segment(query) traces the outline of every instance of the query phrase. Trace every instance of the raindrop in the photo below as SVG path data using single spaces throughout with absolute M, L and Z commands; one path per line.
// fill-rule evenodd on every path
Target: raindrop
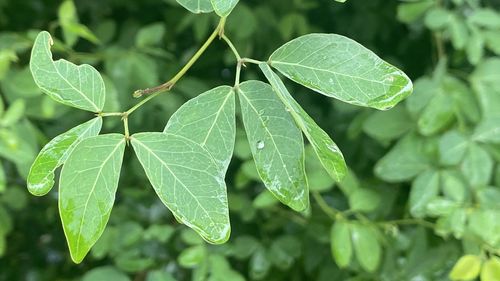
M 258 150 L 262 150 L 265 146 L 264 142 L 262 141 L 258 141 L 256 146 Z

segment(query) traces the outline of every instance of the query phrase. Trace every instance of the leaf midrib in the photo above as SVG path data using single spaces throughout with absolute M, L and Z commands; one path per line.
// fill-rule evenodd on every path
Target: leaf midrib
M 84 207 L 82 218 L 85 218 L 86 213 L 89 201 L 91 197 L 94 192 L 97 185 L 97 182 L 101 174 L 103 168 L 110 159 L 114 154 L 118 148 L 125 140 L 126 139 L 122 139 L 121 141 L 116 144 L 113 150 L 105 160 L 104 160 L 102 165 L 100 165 L 96 178 L 92 186 L 92 188 L 86 201 Z M 84 219 L 82 219 L 79 228 L 77 241 L 76 246 L 76 252 L 78 253 L 79 252 L 81 233 L 81 229 L 82 231 Z
M 208 212 L 203 206 L 198 199 L 177 176 L 173 172 L 169 167 L 169 165 L 156 155 L 153 150 L 152 150 L 139 140 L 136 138 L 134 138 L 133 141 L 140 145 L 156 158 L 168 171 L 174 178 L 192 197 L 197 202 L 199 206 L 207 216 L 208 217 L 210 221 L 214 226 L 219 225 L 212 218 L 209 214 Z

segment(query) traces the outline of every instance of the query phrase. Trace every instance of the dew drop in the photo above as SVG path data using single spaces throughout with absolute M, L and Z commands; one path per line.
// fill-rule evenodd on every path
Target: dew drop
M 265 146 L 264 142 L 262 141 L 258 141 L 256 145 L 256 146 L 258 150 L 262 150 Z

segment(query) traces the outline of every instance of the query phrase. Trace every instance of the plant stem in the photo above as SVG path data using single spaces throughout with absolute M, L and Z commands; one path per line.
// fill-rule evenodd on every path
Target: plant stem
M 140 97 L 144 95 L 150 95 L 140 102 L 135 105 L 123 114 L 127 116 L 152 99 L 162 93 L 170 90 L 186 73 L 194 64 L 200 57 L 210 45 L 216 37 L 223 30 L 225 23 L 226 18 L 222 18 L 219 23 L 216 29 L 212 33 L 206 41 L 200 48 L 191 58 L 186 64 L 175 76 L 165 83 L 155 87 L 142 90 L 138 90 L 134 92 L 134 97 Z
M 216 37 L 216 36 L 220 34 L 224 27 L 225 22 L 226 18 L 221 18 L 221 19 L 217 27 L 212 33 L 206 41 L 177 74 L 172 78 L 168 81 L 158 86 L 141 90 L 134 91 L 134 97 L 140 97 L 144 95 L 148 95 L 155 96 L 160 93 L 168 91 L 178 82 L 194 64 L 200 57 L 210 45 Z M 132 113 L 137 107 L 135 106 L 127 111 L 128 114 Z M 144 99 L 147 101 L 150 100 L 149 96 L 148 99 Z M 139 103 L 141 105 L 145 103 Z
M 222 35 L 221 38 L 225 41 L 232 51 L 236 58 L 238 62 L 241 60 L 241 56 L 239 54 L 237 50 L 231 41 L 226 35 Z
M 97 116 L 106 117 L 118 116 L 122 116 L 125 114 L 122 112 L 111 112 L 109 113 L 100 113 L 96 114 Z
M 398 219 L 400 220 L 395 220 L 380 222 L 380 224 L 385 225 L 420 225 L 429 228 L 434 229 L 435 227 L 435 225 L 433 223 L 426 221 L 418 219 Z
M 122 119 L 124 124 L 125 138 L 127 141 L 131 138 L 130 137 L 128 122 L 128 116 L 126 115 L 124 115 Z
M 315 200 L 318 204 L 321 210 L 326 214 L 333 220 L 337 220 L 337 216 L 341 216 L 341 212 L 335 209 L 328 205 L 328 204 L 323 198 L 320 193 L 316 192 L 312 192 L 312 194 Z
M 243 58 L 240 60 L 244 63 L 248 62 L 249 63 L 256 64 L 260 64 L 264 62 L 262 61 L 261 61 L 249 58 Z

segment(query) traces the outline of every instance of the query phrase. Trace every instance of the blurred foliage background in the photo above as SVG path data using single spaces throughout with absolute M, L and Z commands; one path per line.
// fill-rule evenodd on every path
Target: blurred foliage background
M 228 19 L 226 31 L 243 56 L 265 60 L 273 50 L 292 38 L 311 32 L 337 33 L 354 39 L 405 71 L 415 82 L 415 93 L 393 110 L 382 112 L 352 106 L 315 94 L 288 81 L 287 86 L 304 107 L 332 137 L 343 151 L 351 171 L 344 182 L 335 185 L 308 150 L 307 167 L 311 191 L 311 207 L 306 213 L 295 213 L 277 202 L 259 181 L 240 120 L 234 157 L 227 178 L 232 228 L 230 242 L 221 246 L 209 245 L 185 226 L 179 225 L 153 192 L 138 162 L 127 151 L 115 206 L 105 233 L 82 264 L 75 265 L 70 260 L 57 209 L 57 188 L 42 198 L 30 196 L 25 187 L 25 177 L 38 151 L 49 139 L 89 118 L 89 114 L 57 104 L 38 90 L 27 67 L 32 43 L 39 30 L 47 30 L 56 36 L 55 54 L 76 63 L 92 63 L 105 77 L 107 95 L 114 97 L 106 106 L 106 111 L 122 111 L 137 102 L 132 96 L 134 90 L 154 86 L 169 79 L 196 50 L 217 24 L 218 18 L 213 14 L 193 15 L 172 0 L 116 0 L 86 1 L 32 0 L 24 1 L 0 0 L 0 280 L 118 280 L 212 280 L 420 280 L 500 280 L 500 74 L 500 0 L 443 0 L 369 1 L 351 0 L 343 4 L 328 0 L 242 0 Z M 162 130 L 170 115 L 187 100 L 217 85 L 233 83 L 235 60 L 224 42 L 216 42 L 172 91 L 147 104 L 131 120 L 131 132 Z M 256 66 L 247 66 L 242 79 L 262 79 Z M 106 120 L 104 131 L 118 132 L 122 131 L 120 120 Z

